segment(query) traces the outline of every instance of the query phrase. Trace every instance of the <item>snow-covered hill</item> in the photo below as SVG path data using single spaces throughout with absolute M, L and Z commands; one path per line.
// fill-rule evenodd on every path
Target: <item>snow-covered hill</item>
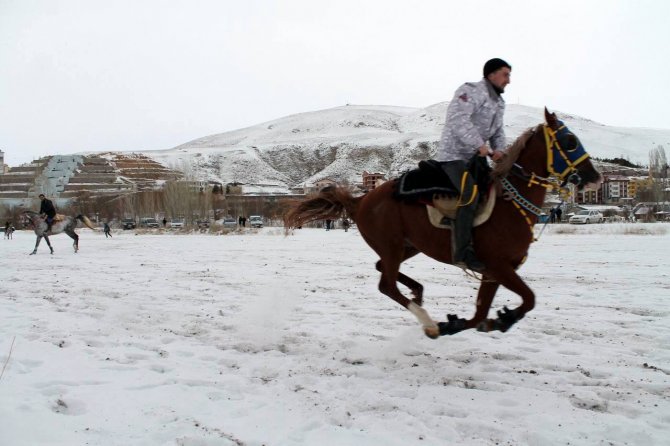
M 442 129 L 448 101 L 423 108 L 351 105 L 293 115 L 239 130 L 203 137 L 168 150 L 142 152 L 168 167 L 183 171 L 195 177 L 224 183 L 239 182 L 262 190 L 276 192 L 288 191 L 290 187 L 327 178 L 354 183 L 360 182 L 362 171 L 380 172 L 392 176 L 416 166 L 417 161 L 433 157 Z M 556 112 L 580 138 L 592 156 L 603 158 L 622 157 L 638 163 L 648 163 L 648 151 L 660 145 L 670 148 L 670 130 L 656 129 L 611 127 L 578 116 Z M 508 105 L 505 118 L 507 136 L 510 143 L 528 128 L 543 121 L 543 109 L 519 105 Z

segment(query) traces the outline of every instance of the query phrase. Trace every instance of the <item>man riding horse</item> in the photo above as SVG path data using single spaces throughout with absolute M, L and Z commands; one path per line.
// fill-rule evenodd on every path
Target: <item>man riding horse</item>
M 54 206 L 52 201 L 46 198 L 44 194 L 40 194 L 39 197 L 41 201 L 40 209 L 39 213 L 44 217 L 47 224 L 47 228 L 45 233 L 48 233 L 51 229 L 54 219 L 56 215 L 56 210 Z
M 484 78 L 477 82 L 463 84 L 456 91 L 446 113 L 446 121 L 438 148 L 436 160 L 440 162 L 450 181 L 460 192 L 459 206 L 452 229 L 452 259 L 454 265 L 481 273 L 486 266 L 476 258 L 472 243 L 472 228 L 479 197 L 475 179 L 470 171 L 478 168 L 471 163 L 486 163 L 486 156 L 490 155 L 495 162 L 505 156 L 502 151 L 506 145 L 503 123 L 505 103 L 501 96 L 505 88 L 510 82 L 511 66 L 502 59 L 495 58 L 486 62 L 483 69 Z M 487 147 L 488 142 L 492 150 Z

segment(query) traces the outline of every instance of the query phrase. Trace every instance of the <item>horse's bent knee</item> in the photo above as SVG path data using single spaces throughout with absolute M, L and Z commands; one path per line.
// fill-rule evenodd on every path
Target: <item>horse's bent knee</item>
M 535 305 L 535 298 L 534 294 L 531 293 L 528 297 L 524 298 L 523 301 L 522 305 L 519 307 L 522 309 L 524 313 L 526 313 L 534 309 Z

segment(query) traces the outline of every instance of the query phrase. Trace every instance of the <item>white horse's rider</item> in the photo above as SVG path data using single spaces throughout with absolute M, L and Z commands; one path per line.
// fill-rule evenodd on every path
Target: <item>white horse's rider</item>
M 52 224 L 54 219 L 56 215 L 56 210 L 54 206 L 52 201 L 46 198 L 44 194 L 40 194 L 39 197 L 41 201 L 40 209 L 39 213 L 44 216 L 47 224 L 47 228 L 45 233 L 48 233 L 51 229 Z
M 452 261 L 454 265 L 480 272 L 484 271 L 485 265 L 476 258 L 471 242 L 472 236 L 472 226 L 479 197 L 472 177 L 468 172 L 469 163 L 477 160 L 476 155 L 484 161 L 489 154 L 495 162 L 503 157 L 506 144 L 503 126 L 503 118 L 505 103 L 501 96 L 505 88 L 510 82 L 511 66 L 502 59 L 495 58 L 486 62 L 483 69 L 483 78 L 479 82 L 465 83 L 457 89 L 447 109 L 446 120 L 439 145 L 436 160 L 442 162 L 442 167 L 453 184 L 460 189 L 461 200 L 452 231 Z

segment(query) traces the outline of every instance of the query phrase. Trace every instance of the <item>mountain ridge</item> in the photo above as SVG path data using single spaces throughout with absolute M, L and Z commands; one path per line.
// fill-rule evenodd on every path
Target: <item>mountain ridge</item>
M 448 102 L 441 102 L 422 108 L 381 105 L 348 105 L 290 115 L 244 128 L 201 137 L 167 150 L 139 152 L 167 166 L 198 178 L 223 183 L 239 182 L 249 188 L 260 187 L 271 193 L 287 193 L 293 187 L 326 178 L 353 183 L 359 182 L 363 171 L 380 172 L 390 177 L 415 167 L 419 160 L 434 157 L 444 122 Z M 650 150 L 660 145 L 670 145 L 670 130 L 656 129 L 613 127 L 576 115 L 557 111 L 558 115 L 582 141 L 591 156 L 605 158 L 620 157 L 638 163 L 644 163 Z M 505 130 L 508 143 L 512 143 L 523 131 L 542 122 L 544 109 L 522 105 L 508 104 L 505 117 Z

